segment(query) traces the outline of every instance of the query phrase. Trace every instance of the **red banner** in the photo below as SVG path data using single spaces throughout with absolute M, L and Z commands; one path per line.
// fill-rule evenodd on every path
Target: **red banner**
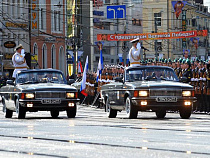
M 97 41 L 130 41 L 134 39 L 139 38 L 141 40 L 153 40 L 170 39 L 186 38 L 190 38 L 200 36 L 207 36 L 208 33 L 207 30 L 195 30 L 193 31 L 188 31 L 170 32 L 152 33 L 133 34 L 97 34 Z

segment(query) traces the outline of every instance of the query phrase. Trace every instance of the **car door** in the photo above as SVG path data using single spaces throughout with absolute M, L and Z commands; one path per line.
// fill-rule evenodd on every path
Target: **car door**
M 114 91 L 116 105 L 123 106 L 124 104 L 124 93 L 125 91 L 123 89 L 123 83 L 121 82 L 116 82 L 115 85 L 115 93 Z

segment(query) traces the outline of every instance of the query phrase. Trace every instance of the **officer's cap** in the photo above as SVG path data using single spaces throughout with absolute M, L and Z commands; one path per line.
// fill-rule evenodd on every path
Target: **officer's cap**
M 132 41 L 129 42 L 131 43 L 135 43 L 139 42 L 139 38 L 135 38 L 137 39 L 133 39 Z
M 23 49 L 25 48 L 21 45 L 23 44 L 19 44 L 16 48 L 15 46 L 14 52 L 15 51 L 21 48 L 22 49 Z

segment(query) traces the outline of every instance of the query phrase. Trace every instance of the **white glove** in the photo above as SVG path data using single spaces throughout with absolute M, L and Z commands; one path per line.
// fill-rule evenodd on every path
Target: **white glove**
M 141 46 L 139 42 L 138 42 L 136 47 L 137 47 L 138 50 L 141 49 Z
M 21 55 L 24 57 L 25 56 L 24 49 L 21 50 Z

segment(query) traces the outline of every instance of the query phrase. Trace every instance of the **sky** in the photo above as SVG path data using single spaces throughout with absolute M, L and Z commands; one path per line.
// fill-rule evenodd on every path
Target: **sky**
M 210 13 L 210 0 L 204 0 L 204 6 L 208 6 L 208 9 Z

